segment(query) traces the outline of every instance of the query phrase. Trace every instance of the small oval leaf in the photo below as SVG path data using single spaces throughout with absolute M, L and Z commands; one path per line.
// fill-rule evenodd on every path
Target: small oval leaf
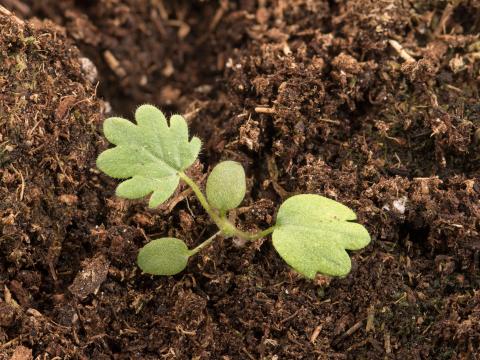
M 187 265 L 188 259 L 190 255 L 190 251 L 182 240 L 174 238 L 162 238 L 153 240 L 144 246 L 139 252 L 137 260 L 138 265 L 143 272 L 155 275 L 174 275 L 184 270 Z
M 351 271 L 351 261 L 345 249 L 358 250 L 368 245 L 371 239 L 367 230 L 361 225 L 352 221 L 357 219 L 355 213 L 347 207 L 333 200 L 315 194 L 303 194 L 291 197 L 282 204 L 277 215 L 277 221 L 272 237 L 274 247 L 283 259 L 298 272 L 308 278 L 314 278 L 317 273 L 332 276 L 345 276 Z
M 215 166 L 208 178 L 206 186 L 206 193 L 208 200 L 212 206 L 219 210 L 224 211 L 230 210 L 236 208 L 243 200 L 246 190 L 246 186 L 245 173 L 242 165 L 237 162 L 231 161 L 224 161 Z

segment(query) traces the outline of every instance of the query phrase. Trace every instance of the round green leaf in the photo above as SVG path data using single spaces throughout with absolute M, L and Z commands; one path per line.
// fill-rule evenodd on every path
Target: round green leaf
M 371 239 L 367 230 L 361 225 L 352 221 L 357 219 L 355 213 L 347 207 L 333 200 L 318 195 L 304 194 L 291 197 L 282 204 L 278 212 L 276 225 L 272 237 L 274 247 L 283 259 L 298 272 L 309 278 L 314 278 L 317 273 L 332 276 L 345 276 L 351 271 L 351 262 L 346 250 L 358 250 L 368 245 Z
M 174 238 L 162 238 L 160 239 L 152 240 L 141 249 L 138 255 L 137 262 L 143 272 L 155 275 L 173 275 L 178 273 L 185 269 L 190 255 L 190 251 L 182 240 Z
M 246 190 L 246 186 L 245 173 L 242 165 L 237 162 L 231 161 L 224 161 L 215 166 L 208 178 L 206 186 L 206 193 L 208 200 L 212 206 L 219 210 L 224 211 L 236 208 L 243 200 Z

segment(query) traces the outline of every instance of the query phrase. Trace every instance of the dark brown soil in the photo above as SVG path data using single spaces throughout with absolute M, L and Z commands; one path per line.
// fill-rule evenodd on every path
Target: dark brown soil
M 480 4 L 476 1 L 314 1 L 310 0 L 176 1 L 37 1 L 1 0 L 24 20 L 33 16 L 50 19 L 24 22 L 2 14 L 0 23 L 0 358 L 157 359 L 474 359 L 480 357 Z M 241 161 L 247 170 L 250 194 L 237 214 L 239 225 L 246 229 L 269 226 L 281 201 L 292 194 L 304 192 L 323 194 L 353 207 L 374 237 L 371 246 L 353 254 L 353 271 L 344 279 L 333 279 L 328 286 L 300 278 L 277 256 L 268 239 L 239 249 L 228 240 L 220 241 L 192 261 L 184 273 L 169 278 L 142 275 L 134 263 L 138 249 L 151 238 L 176 235 L 193 247 L 214 230 L 197 201 L 179 192 L 167 205 L 149 211 L 143 201 L 123 201 L 113 196 L 114 182 L 95 171 L 94 158 L 106 145 L 98 132 L 108 107 L 100 98 L 112 104 L 113 112 L 130 118 L 136 105 L 149 101 L 168 111 L 186 114 L 195 132 L 205 140 L 204 152 L 192 172 L 199 180 L 221 157 Z M 83 56 L 90 58 L 99 70 L 99 86 L 93 70 Z

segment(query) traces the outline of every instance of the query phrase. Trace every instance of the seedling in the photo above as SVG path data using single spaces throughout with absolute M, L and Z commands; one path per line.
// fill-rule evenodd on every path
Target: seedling
M 187 122 L 180 115 L 173 115 L 168 123 L 163 113 L 154 106 L 142 105 L 137 109 L 135 116 L 137 124 L 118 117 L 107 118 L 104 123 L 104 136 L 115 146 L 101 153 L 97 160 L 97 167 L 112 178 L 125 179 L 116 189 L 117 196 L 129 199 L 138 199 L 150 195 L 149 207 L 154 208 L 164 202 L 174 193 L 181 180 L 190 186 L 205 210 L 220 230 L 192 250 L 182 240 L 174 238 L 162 238 L 151 241 L 140 250 L 138 257 L 138 265 L 146 273 L 157 275 L 174 275 L 186 268 L 189 258 L 207 246 L 218 236 L 240 238 L 247 241 L 254 241 L 272 234 L 273 246 L 283 259 L 299 273 L 312 280 L 318 273 L 329 276 L 344 276 L 351 271 L 351 261 L 346 250 L 359 250 L 370 243 L 370 235 L 362 225 L 355 223 L 356 215 L 351 209 L 333 200 L 315 194 L 303 194 L 290 197 L 280 206 L 274 225 L 262 231 L 252 233 L 240 230 L 228 218 L 228 212 L 241 204 L 246 192 L 245 171 L 239 163 L 232 161 L 224 161 L 215 166 L 207 180 L 205 196 L 195 181 L 185 174 L 185 170 L 192 165 L 197 158 L 201 147 L 201 141 L 196 137 L 189 138 Z

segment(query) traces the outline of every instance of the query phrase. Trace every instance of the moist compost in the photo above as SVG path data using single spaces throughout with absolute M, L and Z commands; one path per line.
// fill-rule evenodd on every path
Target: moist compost
M 480 118 L 479 91 L 480 69 L 480 4 L 476 1 L 249 1 L 36 1 L 2 0 L 18 16 L 0 15 L 0 34 L 0 358 L 147 359 L 474 359 L 480 356 Z M 352 253 L 352 272 L 345 278 L 305 280 L 291 270 L 275 252 L 268 238 L 242 247 L 223 239 L 190 261 L 186 270 L 175 277 L 154 277 L 141 274 L 135 263 L 137 252 L 150 239 L 165 236 L 182 238 L 192 248 L 216 230 L 195 198 L 182 185 L 170 201 L 151 211 L 144 201 L 126 201 L 114 197 L 115 182 L 97 172 L 94 159 L 107 145 L 100 136 L 103 117 L 118 114 L 131 119 L 135 107 L 148 101 L 171 113 L 184 113 L 195 134 L 204 139 L 204 151 L 190 173 L 199 183 L 220 158 L 240 161 L 247 170 L 249 195 L 235 214 L 238 226 L 247 231 L 272 225 L 279 203 L 296 193 L 315 193 L 333 198 L 353 208 L 372 235 L 372 243 L 363 251 Z

